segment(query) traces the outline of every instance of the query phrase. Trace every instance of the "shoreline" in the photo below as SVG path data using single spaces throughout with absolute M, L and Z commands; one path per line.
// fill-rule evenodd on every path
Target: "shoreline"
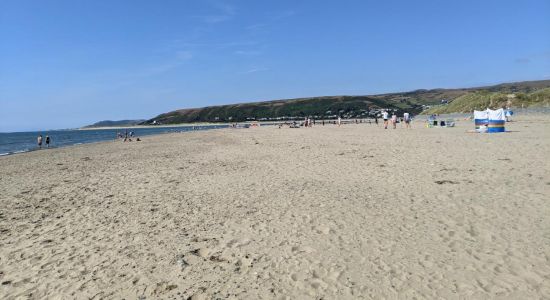
M 125 126 L 103 127 L 98 127 L 88 128 L 82 127 L 73 130 L 84 130 L 82 131 L 91 130 L 109 130 L 134 129 L 138 129 L 161 128 L 170 128 L 174 127 L 175 128 L 186 127 L 209 126 L 228 126 L 231 124 L 229 123 L 187 123 L 183 124 L 179 124 L 167 125 L 139 125 L 129 126 L 123 127 Z
M 96 144 L 106 143 L 113 142 L 124 142 L 119 138 L 111 138 L 113 139 L 108 139 L 96 141 L 82 142 L 77 143 L 58 146 L 42 147 L 41 149 L 35 146 L 35 148 L 24 150 L 19 150 L 11 152 L 4 153 L 0 153 L 0 158 L 5 157 L 30 153 L 37 151 L 45 151 L 49 150 L 69 148 L 69 147 L 86 146 Z M 200 129 L 183 131 L 173 132 L 168 131 L 166 132 L 161 132 L 150 134 L 135 136 L 132 142 L 127 143 L 142 142 L 145 136 L 147 138 L 151 137 L 160 136 L 170 134 L 177 134 L 203 131 L 220 130 L 228 128 L 209 128 L 205 129 Z M 140 137 L 141 141 L 136 141 L 135 138 Z M 104 129 L 110 129 L 109 127 Z
M 77 131 L 104 130 L 137 129 L 174 128 L 206 127 L 217 126 L 229 126 L 235 123 L 193 123 L 194 125 L 185 124 L 169 125 L 140 126 L 130 127 L 109 127 L 73 129 Z M 100 143 L 104 143 L 112 141 L 118 141 L 118 139 L 109 139 L 100 141 L 83 142 L 76 144 L 57 146 L 53 146 L 49 148 L 22 150 L 6 153 L 0 153 L 0 157 L 12 156 L 37 151 L 63 148 Z M 548 116 L 550 115 L 550 109 L 534 110 L 530 109 L 526 109 L 514 115 L 509 123 L 513 123 L 518 121 L 517 118 L 527 117 Z M 465 122 L 473 122 L 473 118 L 469 118 L 471 114 L 462 113 L 458 114 L 440 114 L 438 118 L 443 119 L 448 118 L 452 118 L 456 121 Z M 206 131 L 224 129 L 233 129 L 228 127 L 226 128 L 214 128 L 198 129 L 186 131 L 172 132 L 162 132 L 139 136 L 153 137 L 155 136 L 176 133 L 185 133 L 197 131 Z M 423 126 L 428 115 L 419 114 L 412 118 L 412 124 L 416 126 L 422 125 Z M 283 122 L 240 122 L 239 124 L 246 124 L 257 123 L 261 126 L 273 126 Z M 343 125 L 354 125 L 353 119 L 343 119 Z M 334 126 L 333 124 L 326 120 L 327 122 L 327 126 Z M 366 124 L 366 121 L 363 125 L 369 126 L 371 123 Z M 71 131 L 68 129 L 64 130 L 58 130 L 61 131 Z M 378 122 L 382 125 L 382 120 Z M 317 126 L 322 126 L 318 124 Z
M 204 131 L 222 129 L 231 129 L 229 126 L 235 123 L 193 123 L 189 124 L 163 125 L 146 125 L 130 127 L 108 127 L 88 128 L 72 129 L 76 131 L 107 130 L 136 129 L 174 128 L 208 127 L 217 126 L 228 126 L 227 128 L 214 128 L 198 129 L 180 132 L 161 132 L 152 134 L 142 135 L 148 137 L 173 133 L 183 133 L 197 131 Z M 509 123 L 516 122 L 518 117 L 521 118 L 525 116 L 529 117 L 544 116 L 550 115 L 550 108 L 529 108 L 527 109 L 519 110 L 512 118 L 512 119 Z M 452 118 L 456 121 L 473 121 L 471 114 L 465 113 L 457 113 L 453 114 L 440 114 L 438 118 L 443 119 L 448 118 Z M 119 139 L 107 139 L 107 140 L 87 142 L 83 142 L 76 144 L 49 147 L 51 149 L 56 149 L 82 145 L 80 144 L 86 145 L 112 141 L 116 141 Z M 37 148 L 33 148 L 28 150 L 21 150 L 5 153 L 0 153 L 0 157 L 4 157 L 43 150 L 48 150 L 48 148 L 39 149 Z M 412 118 L 413 124 L 423 124 L 428 115 L 418 114 Z M 246 124 L 257 123 L 261 126 L 273 126 L 284 122 L 241 122 L 236 124 Z M 343 125 L 353 125 L 355 119 L 347 119 L 343 120 Z M 69 129 L 65 129 L 63 130 L 52 130 L 55 131 L 72 131 Z M 334 126 L 329 122 L 331 121 L 324 120 L 327 121 L 327 126 Z M 366 119 L 372 120 L 373 119 L 367 118 Z M 367 124 L 366 122 L 362 124 Z M 318 124 L 317 126 L 322 126 Z

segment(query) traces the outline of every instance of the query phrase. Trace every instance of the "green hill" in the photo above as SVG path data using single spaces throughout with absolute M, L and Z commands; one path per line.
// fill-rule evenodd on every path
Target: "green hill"
M 423 112 L 425 114 L 434 114 L 457 113 L 457 112 L 464 113 L 471 112 L 474 110 L 482 110 L 488 108 L 497 109 L 495 108 L 514 107 L 520 107 L 541 106 L 550 105 L 550 88 L 546 88 L 529 93 L 514 93 L 492 92 L 486 90 L 474 92 L 458 97 L 446 105 L 439 105 L 431 108 Z
M 138 124 L 142 123 L 146 120 L 120 120 L 116 121 L 108 120 L 103 120 L 105 121 L 100 121 L 95 123 L 91 125 L 84 126 L 83 128 L 87 128 L 108 127 L 117 127 L 130 126 L 134 126 Z
M 406 111 L 415 114 L 423 112 L 427 107 L 437 105 L 444 99 L 450 103 L 447 107 L 451 109 L 467 110 L 474 105 L 484 106 L 487 100 L 491 103 L 501 103 L 508 93 L 516 93 L 518 98 L 527 97 L 538 103 L 546 99 L 545 92 L 541 94 L 535 94 L 541 89 L 550 87 L 550 80 L 544 81 L 532 81 L 513 83 L 508 83 L 485 87 L 457 89 L 445 89 L 417 90 L 408 92 L 361 96 L 328 96 L 291 99 L 213 106 L 201 108 L 182 109 L 162 114 L 141 124 L 170 124 L 200 122 L 240 122 L 250 120 L 268 121 L 273 120 L 286 120 L 301 119 L 307 116 L 311 116 L 317 119 L 330 119 L 339 116 L 346 118 L 355 118 L 373 116 L 383 109 L 395 110 L 399 113 Z M 458 105 L 464 101 L 471 104 Z M 443 109 L 438 106 L 431 109 Z

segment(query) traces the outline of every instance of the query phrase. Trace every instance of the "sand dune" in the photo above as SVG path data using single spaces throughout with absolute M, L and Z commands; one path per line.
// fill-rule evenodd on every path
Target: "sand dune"
M 148 137 L 139 143 L 107 142 L 0 157 L 0 299 L 67 299 L 188 299 L 232 298 L 239 299 L 489 299 L 550 299 L 550 159 L 550 115 L 524 116 L 506 125 L 511 134 L 469 134 L 474 124 L 464 120 L 452 129 L 427 129 L 417 122 L 412 130 L 384 130 L 374 125 L 318 126 L 310 129 L 266 128 L 235 130 L 229 129 Z

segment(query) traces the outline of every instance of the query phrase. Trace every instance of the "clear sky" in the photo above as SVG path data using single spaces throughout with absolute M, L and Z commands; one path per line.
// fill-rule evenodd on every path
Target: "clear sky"
M 364 1 L 260 0 L 237 1 L 71 0 L 0 0 L 0 132 L 77 127 L 104 120 L 149 118 L 174 109 L 240 102 L 323 95 L 368 94 L 440 87 L 466 87 L 513 81 L 550 79 L 550 0 L 407 1 Z

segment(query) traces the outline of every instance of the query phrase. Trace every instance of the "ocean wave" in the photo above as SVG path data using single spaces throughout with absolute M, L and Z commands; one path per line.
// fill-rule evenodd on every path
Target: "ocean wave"
M 32 150 L 26 149 L 22 150 L 16 150 L 16 151 L 0 153 L 0 156 L 4 156 L 16 154 L 29 152 Z

